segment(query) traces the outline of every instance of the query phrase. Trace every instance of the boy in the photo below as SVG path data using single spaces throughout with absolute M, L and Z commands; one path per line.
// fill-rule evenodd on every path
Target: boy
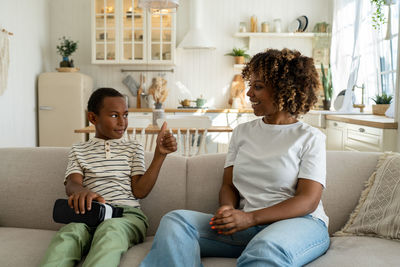
M 176 151 L 176 141 L 172 134 L 166 132 L 166 123 L 164 123 L 158 136 L 153 161 L 145 172 L 143 147 L 137 141 L 126 141 L 123 136 L 128 124 L 127 118 L 128 112 L 124 98 L 117 90 L 109 88 L 101 88 L 93 92 L 88 102 L 88 119 L 95 126 L 96 132 L 95 137 L 86 142 L 73 145 L 69 157 L 69 161 L 64 181 L 70 207 L 74 209 L 77 214 L 84 214 L 86 210 L 91 210 L 92 200 L 105 203 L 123 208 L 123 217 L 105 220 L 96 228 L 91 228 L 82 223 L 71 223 L 61 228 L 52 240 L 40 266 L 72 266 L 81 260 L 82 256 L 88 253 L 83 266 L 118 266 L 121 256 L 130 247 L 138 243 L 143 242 L 148 225 L 147 219 L 141 210 L 137 199 L 144 198 L 152 189 L 156 181 L 163 162 L 167 154 Z

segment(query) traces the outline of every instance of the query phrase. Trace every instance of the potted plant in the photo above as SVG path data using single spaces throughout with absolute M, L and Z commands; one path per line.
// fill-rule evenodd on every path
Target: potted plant
M 327 74 L 325 74 L 325 71 L 324 66 L 321 62 L 322 81 L 322 85 L 324 90 L 324 95 L 323 106 L 324 110 L 329 110 L 331 105 L 332 94 L 333 92 L 332 82 L 331 67 L 329 63 Z
M 58 40 L 62 41 L 60 43 L 60 45 L 57 45 L 57 49 L 59 54 L 63 57 L 63 61 L 60 62 L 60 67 L 63 68 L 67 67 L 71 68 L 74 67 L 73 62 L 73 60 L 69 61 L 69 56 L 71 55 L 77 50 L 78 46 L 78 42 L 75 42 L 63 36 L 63 37 Z
M 392 99 L 392 96 L 385 93 L 382 93 L 382 95 L 376 95 L 375 98 L 370 98 L 377 104 L 373 105 L 372 106 L 372 113 L 375 115 L 384 115 L 386 111 L 389 107 Z
M 395 4 L 396 0 L 370 0 L 371 4 L 375 6 L 375 10 L 372 16 L 373 26 L 375 29 L 379 29 L 382 24 L 386 23 L 386 19 L 383 11 L 383 7 L 384 5 L 388 5 Z
M 235 60 L 235 64 L 243 64 L 245 63 L 245 59 L 250 59 L 250 55 L 246 53 L 246 49 L 234 48 L 233 47 L 232 52 L 225 54 L 226 55 L 233 56 Z

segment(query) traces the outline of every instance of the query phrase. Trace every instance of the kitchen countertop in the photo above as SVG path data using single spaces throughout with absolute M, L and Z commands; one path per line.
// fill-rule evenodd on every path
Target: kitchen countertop
M 226 108 L 228 109 L 218 108 L 206 109 L 186 108 L 188 109 L 182 108 L 167 108 L 163 111 L 173 113 L 177 112 L 188 113 L 253 113 L 253 109 L 232 109 Z M 150 108 L 129 108 L 128 111 L 131 112 L 151 112 L 154 110 Z
M 212 126 L 206 130 L 209 132 L 218 133 L 229 132 L 227 133 L 232 132 L 232 128 L 228 126 Z M 74 130 L 75 133 L 95 133 L 95 127 L 92 125 L 84 128 Z M 156 134 L 160 131 L 159 127 L 153 125 L 149 125 L 149 126 L 145 128 L 145 133 L 148 134 Z M 127 130 L 128 133 L 132 133 L 134 128 L 136 132 L 137 133 L 141 133 L 141 132 L 143 128 L 136 128 L 128 127 Z M 181 128 L 180 130 L 183 132 L 189 129 L 191 133 L 192 133 L 196 132 L 194 128 Z M 177 133 L 178 129 L 173 128 L 171 129 L 173 133 Z M 198 132 L 202 133 L 203 131 L 204 133 L 204 129 L 198 129 Z
M 324 115 L 326 120 L 331 120 L 344 122 L 361 125 L 379 128 L 388 129 L 397 129 L 399 124 L 393 120 L 395 119 L 382 116 L 374 115 L 366 113 L 347 113 L 327 111 L 317 110 L 312 110 L 308 113 L 313 114 L 319 114 Z M 246 109 L 213 108 L 207 109 L 202 109 L 190 108 L 186 109 L 182 108 L 167 108 L 163 111 L 171 113 L 180 113 L 178 112 L 187 113 L 253 113 L 253 109 L 250 108 Z M 129 108 L 128 111 L 131 112 L 151 112 L 154 110 L 150 108 Z
M 369 114 L 362 114 L 354 115 L 350 114 L 352 115 L 326 115 L 326 120 L 331 120 L 349 123 L 367 126 L 372 127 L 387 129 L 397 129 L 398 127 L 398 123 L 393 120 L 395 119 L 382 116 L 375 115 Z

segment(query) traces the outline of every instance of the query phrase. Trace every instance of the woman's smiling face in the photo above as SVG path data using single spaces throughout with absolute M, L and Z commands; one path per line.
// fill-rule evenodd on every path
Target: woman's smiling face
M 247 95 L 250 99 L 255 116 L 269 116 L 274 114 L 278 111 L 277 106 L 274 99 L 274 93 L 273 88 L 265 83 L 259 76 L 253 75 L 250 80 L 250 88 L 247 93 Z

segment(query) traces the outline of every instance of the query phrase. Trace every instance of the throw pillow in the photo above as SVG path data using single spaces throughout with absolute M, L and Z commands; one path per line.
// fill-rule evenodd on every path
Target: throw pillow
M 371 236 L 389 239 L 400 239 L 400 154 L 392 153 L 385 153 L 380 158 L 375 171 L 367 181 L 365 190 L 362 193 L 358 205 L 350 216 L 349 220 L 341 230 L 333 235 L 335 236 L 348 236 L 352 235 L 365 236 Z

